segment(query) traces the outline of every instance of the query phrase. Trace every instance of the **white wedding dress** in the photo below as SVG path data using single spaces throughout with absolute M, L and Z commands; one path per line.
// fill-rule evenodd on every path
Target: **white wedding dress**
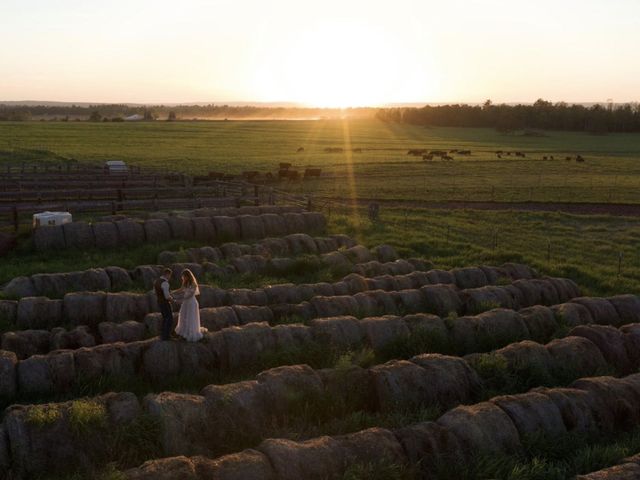
M 200 323 L 199 304 L 196 298 L 200 293 L 198 287 L 188 287 L 183 290 L 181 309 L 180 307 L 178 323 L 176 329 L 176 333 L 190 342 L 196 342 L 203 338 L 202 330 Z

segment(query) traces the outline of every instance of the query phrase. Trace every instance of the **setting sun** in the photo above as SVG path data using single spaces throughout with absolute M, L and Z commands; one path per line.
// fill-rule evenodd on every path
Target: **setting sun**
M 384 31 L 365 24 L 332 23 L 304 29 L 292 35 L 280 58 L 267 57 L 270 63 L 261 65 L 256 74 L 256 87 L 266 101 L 284 99 L 305 105 L 324 107 L 373 106 L 391 102 L 409 101 L 413 98 L 424 98 L 437 96 L 436 87 L 425 67 L 429 59 L 424 57 L 419 64 L 411 63 L 410 58 L 414 52 L 393 43 L 393 38 Z

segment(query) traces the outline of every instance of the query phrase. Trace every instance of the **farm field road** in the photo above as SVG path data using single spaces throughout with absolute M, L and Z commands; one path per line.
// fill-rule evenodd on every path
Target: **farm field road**
M 432 127 L 387 123 L 372 119 L 351 120 L 142 122 L 138 123 L 47 122 L 0 122 L 0 167 L 6 163 L 24 160 L 25 150 L 40 150 L 32 159 L 60 156 L 84 162 L 101 163 L 106 160 L 118 159 L 143 167 L 178 170 L 198 176 L 213 171 L 236 174 L 250 170 L 276 173 L 279 162 L 287 162 L 302 173 L 306 167 L 322 168 L 322 178 L 295 182 L 277 182 L 276 186 L 290 191 L 340 198 L 374 198 L 390 200 L 512 202 L 575 202 L 640 204 L 640 134 L 615 134 L 596 136 L 578 132 L 547 131 L 539 135 L 504 135 L 492 129 Z M 463 149 L 472 151 L 470 156 L 453 155 L 454 161 L 423 161 L 421 157 L 407 155 L 408 149 Z M 494 153 L 499 150 L 513 153 L 499 158 Z M 584 164 L 574 161 L 578 153 L 585 158 Z M 515 151 L 522 152 L 526 157 L 515 157 Z M 329 147 L 340 151 L 325 152 Z
M 640 216 L 640 205 L 628 204 L 600 203 L 583 203 L 579 202 L 573 203 L 529 202 L 480 202 L 476 201 L 456 202 L 436 202 L 401 200 L 381 200 L 373 198 L 358 198 L 354 200 L 346 198 L 333 198 L 330 200 L 345 202 L 349 204 L 367 204 L 375 202 L 384 205 L 396 207 L 439 209 L 498 210 L 523 211 L 559 212 L 572 214 L 595 215 Z

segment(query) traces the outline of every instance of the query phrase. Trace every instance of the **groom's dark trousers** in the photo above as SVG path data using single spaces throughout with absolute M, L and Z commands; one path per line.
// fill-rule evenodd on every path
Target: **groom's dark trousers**
M 161 277 L 154 284 L 154 288 L 157 298 L 159 309 L 163 319 L 161 331 L 161 340 L 170 340 L 170 335 L 173 325 L 173 314 L 171 304 L 165 297 L 162 287 L 163 283 L 168 281 L 166 279 Z

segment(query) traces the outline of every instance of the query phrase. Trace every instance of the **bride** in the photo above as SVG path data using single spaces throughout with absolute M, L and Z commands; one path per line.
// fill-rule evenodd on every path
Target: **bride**
M 203 338 L 202 329 L 200 325 L 199 303 L 196 298 L 200 293 L 197 282 L 194 275 L 189 269 L 185 269 L 181 274 L 182 286 L 175 293 L 181 303 L 178 322 L 175 332 L 189 342 L 196 342 Z

